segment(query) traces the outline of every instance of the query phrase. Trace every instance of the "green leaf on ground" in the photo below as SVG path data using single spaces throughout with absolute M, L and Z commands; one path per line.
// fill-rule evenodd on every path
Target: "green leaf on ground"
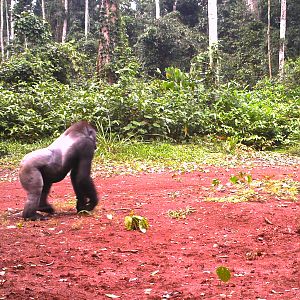
M 127 230 L 139 230 L 143 233 L 147 233 L 146 232 L 149 227 L 149 225 L 148 220 L 144 217 L 136 215 L 130 215 L 125 217 L 124 223 Z
M 216 271 L 217 274 L 219 279 L 224 282 L 228 282 L 229 281 L 231 277 L 231 273 L 230 273 L 229 269 L 223 266 L 221 266 L 217 268 Z

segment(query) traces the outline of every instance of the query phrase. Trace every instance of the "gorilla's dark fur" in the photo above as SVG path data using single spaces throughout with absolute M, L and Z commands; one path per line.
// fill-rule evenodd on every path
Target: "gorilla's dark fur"
M 22 215 L 24 219 L 36 220 L 42 218 L 41 214 L 37 213 L 37 211 L 49 213 L 54 213 L 53 207 L 48 203 L 47 198 L 52 184 L 61 181 L 71 169 L 71 180 L 77 199 L 76 211 L 87 210 L 93 210 L 98 202 L 97 193 L 92 179 L 90 175 L 91 171 L 91 165 L 96 147 L 96 131 L 90 124 L 84 121 L 81 121 L 74 124 L 65 131 L 62 135 L 46 148 L 40 149 L 27 154 L 23 159 L 21 163 L 19 176 L 22 186 L 27 192 L 27 198 Z

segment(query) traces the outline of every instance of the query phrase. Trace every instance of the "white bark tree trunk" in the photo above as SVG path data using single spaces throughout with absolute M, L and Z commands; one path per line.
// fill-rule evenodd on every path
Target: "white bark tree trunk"
M 175 0 L 173 6 L 173 11 L 176 11 L 177 9 L 177 0 Z
M 63 0 L 64 2 L 64 9 L 65 15 L 63 23 L 62 34 L 62 42 L 63 44 L 66 40 L 67 33 L 67 29 L 68 23 L 67 24 L 68 12 L 68 0 Z
M 10 44 L 10 33 L 9 20 L 8 5 L 7 0 L 5 0 L 5 11 L 6 27 L 6 32 L 7 42 L 7 46 L 11 45 Z M 6 54 L 7 60 L 9 57 L 9 50 L 7 50 Z
M 156 19 L 159 19 L 160 17 L 160 5 L 159 0 L 155 0 L 155 4 L 156 10 L 155 9 L 156 13 Z
M 45 0 L 42 0 L 41 2 L 42 14 L 42 18 L 44 22 L 46 21 L 45 8 Z
M 211 66 L 213 63 L 213 51 L 212 51 L 215 46 L 216 48 L 218 43 L 217 24 L 217 0 L 208 0 L 208 18 L 209 36 L 209 40 L 210 56 L 210 60 Z
M 89 1 L 87 0 L 85 0 L 85 39 L 87 40 L 89 29 Z
M 15 23 L 13 15 L 14 5 L 15 7 L 16 2 L 15 0 L 11 0 L 10 15 L 10 40 L 13 41 L 14 39 L 14 31 Z
M 268 60 L 269 76 L 270 80 L 272 77 L 272 64 L 271 47 L 271 37 L 270 33 L 271 21 L 271 0 L 268 0 L 268 20 L 267 33 L 267 37 L 268 55 Z
M 279 75 L 281 80 L 283 79 L 284 75 L 284 69 L 285 49 L 285 44 L 286 24 L 286 0 L 281 0 L 281 8 L 280 27 L 280 38 L 279 57 Z

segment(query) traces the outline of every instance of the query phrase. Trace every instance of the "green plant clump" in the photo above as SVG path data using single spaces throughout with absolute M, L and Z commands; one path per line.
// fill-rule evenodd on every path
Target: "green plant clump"
M 214 136 L 218 140 L 227 141 L 231 144 L 243 144 L 260 149 L 299 144 L 300 134 L 300 89 L 290 89 L 279 83 L 274 84 L 265 81 L 260 83 L 252 90 L 245 89 L 234 83 L 223 85 L 213 89 L 206 88 L 199 78 L 191 73 L 185 73 L 175 68 L 168 68 L 166 78 L 148 81 L 142 78 L 137 78 L 136 72 L 123 74 L 115 84 L 100 84 L 92 81 L 80 86 L 63 84 L 55 79 L 32 82 L 20 82 L 7 89 L 5 82 L 0 83 L 0 138 L 8 138 L 22 140 L 35 140 L 57 134 L 66 128 L 73 122 L 83 119 L 92 122 L 102 129 L 103 134 L 109 133 L 112 137 L 117 135 L 122 139 L 136 139 L 146 141 L 151 141 L 155 140 L 181 142 L 192 141 L 200 137 Z

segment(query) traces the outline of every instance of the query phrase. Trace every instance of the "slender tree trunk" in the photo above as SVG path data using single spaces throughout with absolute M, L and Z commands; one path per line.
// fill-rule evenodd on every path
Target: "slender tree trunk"
M 12 41 L 13 43 L 14 37 L 14 31 L 15 23 L 13 13 L 14 7 L 16 3 L 16 1 L 15 0 L 11 0 L 10 15 L 10 41 Z
M 280 38 L 279 57 L 279 75 L 281 80 L 283 80 L 284 76 L 284 69 L 285 49 L 285 44 L 286 24 L 286 0 L 281 0 L 281 9 L 280 28 Z
M 218 49 L 218 44 L 217 23 L 217 0 L 208 0 L 208 17 L 209 37 L 209 49 L 210 63 L 210 67 L 212 70 L 216 75 L 216 82 L 219 82 L 219 77 L 218 62 L 216 58 L 215 60 L 215 55 Z
M 271 38 L 270 34 L 271 20 L 271 0 L 268 0 L 268 20 L 267 33 L 267 37 L 268 55 L 268 60 L 269 76 L 270 80 L 272 77 L 272 63 L 271 46 Z
M 176 11 L 177 9 L 177 0 L 175 0 L 173 6 L 173 11 Z
M 1 55 L 2 61 L 3 61 L 5 56 L 4 43 L 4 5 L 3 1 L 5 0 L 0 0 L 0 39 Z
M 9 20 L 8 5 L 7 0 L 5 0 L 5 10 L 6 26 L 6 32 L 7 42 L 7 46 L 11 45 L 10 44 L 10 40 L 9 36 L 10 38 L 9 25 Z M 9 57 L 9 50 L 7 50 L 6 54 L 7 60 Z
M 155 4 L 156 10 L 155 8 L 156 14 L 156 19 L 159 19 L 160 17 L 160 5 L 159 0 L 155 0 Z
M 85 40 L 87 41 L 88 34 L 89 30 L 89 1 L 87 0 L 85 0 Z
M 45 8 L 45 0 L 41 0 L 42 15 L 42 18 L 44 22 L 46 21 Z
M 67 33 L 67 29 L 68 23 L 67 24 L 68 16 L 68 0 L 63 0 L 64 6 L 64 18 L 62 32 L 62 42 L 63 44 L 66 40 Z
M 114 79 L 113 74 L 107 67 L 111 60 L 112 51 L 114 47 L 116 40 L 116 34 L 117 30 L 116 26 L 118 10 L 118 4 L 117 0 L 101 0 L 100 15 L 101 25 L 100 32 L 98 53 L 97 64 L 96 70 L 99 77 L 103 77 L 107 79 L 109 83 L 113 83 Z

